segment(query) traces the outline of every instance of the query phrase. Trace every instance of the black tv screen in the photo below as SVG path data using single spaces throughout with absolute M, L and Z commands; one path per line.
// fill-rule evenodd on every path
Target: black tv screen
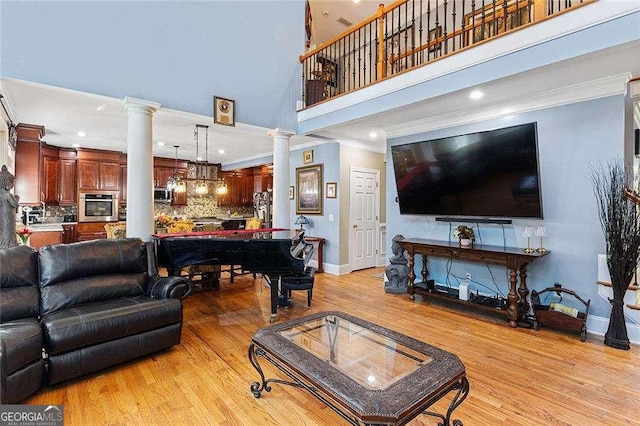
M 417 214 L 484 217 L 543 218 L 537 149 L 536 122 L 504 128 L 395 146 L 391 150 L 398 194 L 398 200 L 401 214 Z

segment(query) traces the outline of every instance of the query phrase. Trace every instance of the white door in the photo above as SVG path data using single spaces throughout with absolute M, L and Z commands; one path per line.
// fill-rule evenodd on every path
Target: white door
M 357 270 L 377 266 L 378 217 L 379 205 L 379 171 L 375 170 L 353 167 L 350 172 L 350 262 L 352 270 Z

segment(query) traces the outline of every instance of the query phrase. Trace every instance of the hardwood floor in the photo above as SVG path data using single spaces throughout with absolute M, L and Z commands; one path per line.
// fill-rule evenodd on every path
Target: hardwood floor
M 629 352 L 603 346 L 601 337 L 581 343 L 578 336 L 542 329 L 538 331 L 508 328 L 506 321 L 479 319 L 428 301 L 417 295 L 414 302 L 405 295 L 384 294 L 382 279 L 373 277 L 382 267 L 340 276 L 317 274 L 311 309 L 306 308 L 306 291 L 293 292 L 294 306 L 278 311 L 278 321 L 325 310 L 340 310 L 395 330 L 457 354 L 465 365 L 471 388 L 469 398 L 453 413 L 466 425 L 640 425 L 640 347 L 634 346 Z M 247 348 L 255 330 L 269 324 L 269 290 L 259 280 L 246 275 L 237 277 L 232 285 L 224 278 L 220 291 L 200 290 L 184 301 L 184 326 L 181 344 L 169 350 L 55 387 L 47 388 L 24 402 L 28 404 L 64 404 L 65 425 L 293 425 L 325 425 L 346 424 L 337 414 L 302 389 L 274 384 L 270 392 L 255 400 L 248 388 L 259 376 L 247 360 Z M 436 420 L 420 415 L 410 425 L 436 425 Z M 286 378 L 263 360 L 263 366 L 268 377 Z M 445 412 L 449 400 L 445 398 L 432 408 Z

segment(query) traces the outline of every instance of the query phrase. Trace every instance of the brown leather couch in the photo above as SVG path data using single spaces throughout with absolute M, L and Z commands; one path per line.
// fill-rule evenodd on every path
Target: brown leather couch
M 109 240 L 97 240 L 68 244 L 46 246 L 37 251 L 25 246 L 21 246 L 0 251 L 0 404 L 19 402 L 46 384 L 54 384 L 84 375 L 170 347 L 180 342 L 182 325 L 182 300 L 192 290 L 187 279 L 180 277 L 158 277 L 153 246 L 136 238 Z

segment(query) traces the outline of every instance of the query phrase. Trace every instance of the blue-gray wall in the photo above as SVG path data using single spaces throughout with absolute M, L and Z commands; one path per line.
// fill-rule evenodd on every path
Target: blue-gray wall
M 212 117 L 214 95 L 234 99 L 236 103 L 236 121 L 267 127 L 297 128 L 295 101 L 301 99 L 301 71 L 298 56 L 304 49 L 304 0 L 266 1 L 3 1 L 0 7 L 0 75 L 50 85 L 118 98 L 130 96 L 161 103 L 163 107 Z
M 297 189 L 296 178 L 296 169 L 305 166 L 322 164 L 323 172 L 323 215 L 317 215 L 303 214 L 312 222 L 305 226 L 307 236 L 325 237 L 324 260 L 325 264 L 338 265 L 340 238 L 339 228 L 340 224 L 340 211 L 339 198 L 327 199 L 325 191 L 327 182 L 339 182 L 340 174 L 340 147 L 338 143 L 326 143 L 307 148 L 290 151 L 290 184 Z M 291 223 L 293 228 L 297 216 L 296 211 L 297 195 L 291 202 Z M 303 164 L 303 151 L 313 150 L 313 162 L 309 164 Z M 329 215 L 333 215 L 335 221 L 329 222 Z M 338 191 L 344 190 L 339 183 Z
M 610 305 L 597 294 L 597 253 L 605 253 L 605 242 L 598 218 L 596 204 L 588 171 L 590 165 L 604 159 L 622 158 L 624 152 L 625 100 L 623 96 L 612 96 L 600 99 L 521 114 L 514 116 L 424 133 L 390 140 L 388 144 L 388 159 L 391 146 L 537 121 L 539 155 L 544 215 L 544 220 L 514 219 L 513 225 L 504 225 L 504 236 L 507 246 L 526 247 L 527 243 L 522 234 L 523 225 L 545 225 L 548 233 L 543 245 L 552 252 L 529 265 L 527 283 L 529 288 L 541 290 L 558 282 L 567 288 L 574 290 L 583 298 L 592 300 L 591 313 L 597 316 L 609 317 Z M 426 238 L 447 241 L 450 237 L 448 224 L 434 221 L 435 216 L 400 215 L 398 205 L 394 200 L 397 195 L 393 165 L 390 160 L 387 164 L 387 240 L 397 234 L 412 237 Z M 473 279 L 494 290 L 494 278 L 501 292 L 506 295 L 508 291 L 508 277 L 504 267 L 491 266 L 492 276 L 485 265 L 454 261 L 450 273 L 464 278 L 465 272 L 471 272 Z M 498 225 L 480 225 L 479 233 L 484 244 L 503 246 L 503 229 Z M 428 263 L 430 277 L 441 283 L 447 283 L 447 265 L 445 260 L 433 258 Z M 417 262 L 416 275 L 420 277 L 421 262 Z M 457 280 L 450 276 L 449 281 L 454 287 L 458 285 Z M 532 237 L 532 246 L 539 247 L 539 240 Z M 472 285 L 473 290 L 488 291 L 477 285 Z

